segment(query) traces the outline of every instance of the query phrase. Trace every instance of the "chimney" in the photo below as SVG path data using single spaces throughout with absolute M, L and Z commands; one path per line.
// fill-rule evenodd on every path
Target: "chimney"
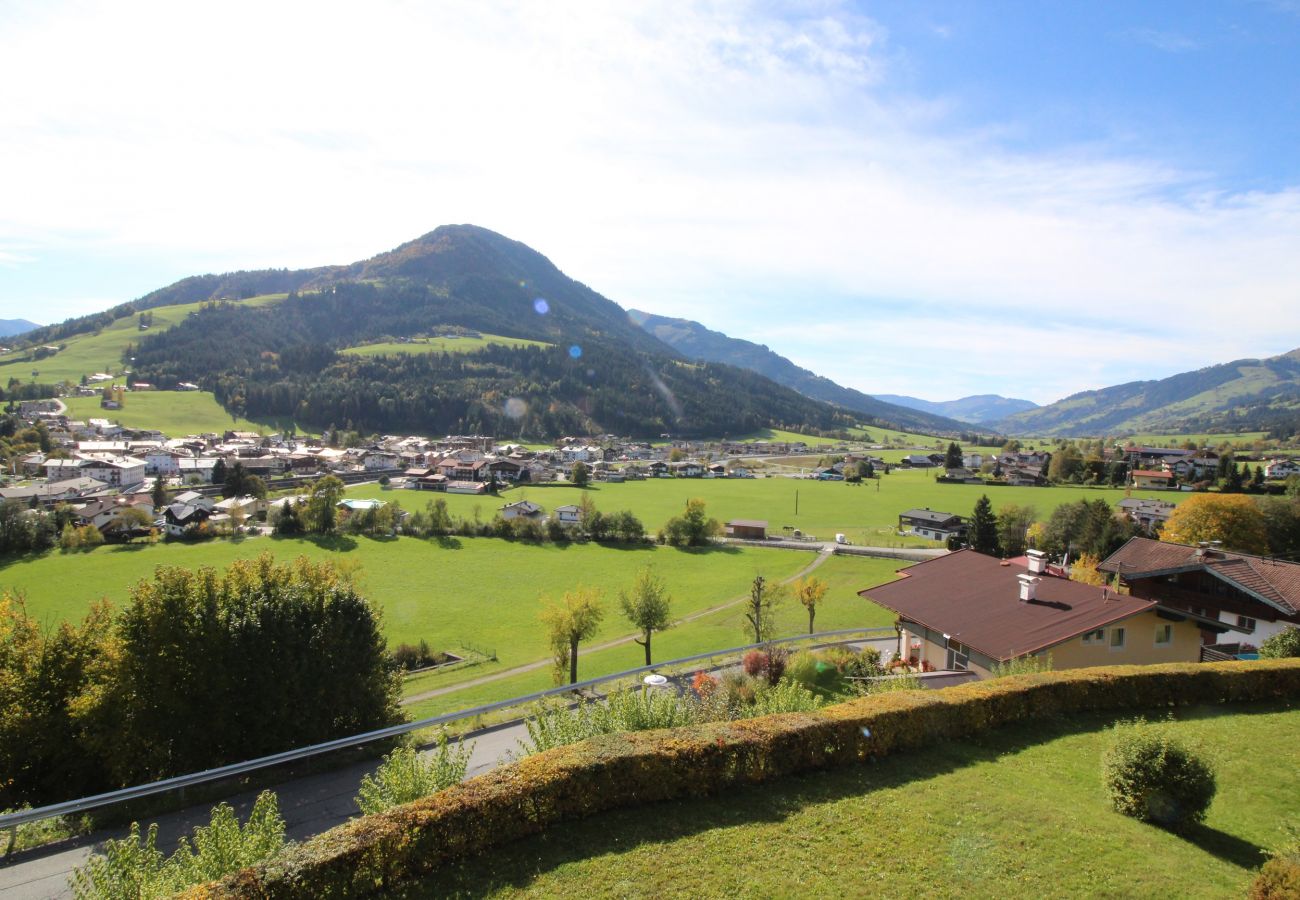
M 1036 587 L 1041 579 L 1032 575 L 1022 574 L 1017 576 L 1020 585 L 1019 598 L 1021 603 L 1032 601 L 1036 598 Z
M 1026 553 L 1028 560 L 1028 572 L 1032 575 L 1040 575 L 1044 573 L 1046 568 L 1046 555 L 1041 551 L 1034 549 L 1029 549 Z
M 1201 541 L 1197 543 L 1196 558 L 1201 558 L 1205 556 L 1210 545 L 1209 542 Z

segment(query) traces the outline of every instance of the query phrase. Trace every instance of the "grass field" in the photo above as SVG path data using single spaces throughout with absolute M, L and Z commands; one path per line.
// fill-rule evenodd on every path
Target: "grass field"
M 267 425 L 231 415 L 218 404 L 210 392 L 147 391 L 127 393 L 123 408 L 116 410 L 102 410 L 99 397 L 71 397 L 64 400 L 73 419 L 105 418 L 128 428 L 155 428 L 172 437 L 213 432 L 219 434 L 227 430 L 261 431 L 268 434 L 275 429 Z
M 549 655 L 537 618 L 541 594 L 557 598 L 580 583 L 603 589 L 609 611 L 594 643 L 630 633 L 631 629 L 617 612 L 617 591 L 630 586 L 639 567 L 649 564 L 668 583 L 677 616 L 708 608 L 744 593 L 756 572 L 779 580 L 813 561 L 813 554 L 734 548 L 706 551 L 686 551 L 667 548 L 620 549 L 590 545 L 528 545 L 487 538 L 426 541 L 409 538 L 386 540 L 341 538 L 324 545 L 310 541 L 262 537 L 240 541 L 216 540 L 203 543 L 103 547 L 88 553 L 53 553 L 37 559 L 9 562 L 0 569 L 0 587 L 25 594 L 28 612 L 46 623 L 80 619 L 92 601 L 104 597 L 123 605 L 131 585 L 151 576 L 156 566 L 217 567 L 270 550 L 282 561 L 299 556 L 359 563 L 363 591 L 383 609 L 385 631 L 391 643 L 427 640 L 436 650 L 470 646 L 497 652 L 501 667 L 526 663 Z M 726 647 L 742 643 L 738 629 Z
M 812 573 L 828 583 L 828 592 L 818 609 L 815 625 L 817 631 L 874 627 L 892 627 L 895 615 L 857 596 L 857 590 L 895 579 L 901 561 L 855 557 L 832 557 Z M 747 644 L 753 640 L 746 630 L 742 609 L 735 605 L 670 629 L 653 637 L 654 660 L 661 661 Z M 552 686 L 548 669 L 508 677 L 492 684 L 470 688 L 412 704 L 407 711 L 415 718 L 431 716 L 496 700 L 530 693 Z M 624 671 L 644 664 L 644 650 L 631 642 L 618 647 L 580 654 L 580 677 L 587 678 Z M 409 678 L 404 690 L 408 696 L 461 682 L 502 668 L 494 665 Z M 776 607 L 776 637 L 785 637 L 807 633 L 807 612 L 796 601 L 787 598 Z M 793 557 L 796 570 L 814 559 L 813 554 L 794 551 L 761 551 L 770 554 Z M 674 616 L 686 612 L 674 601 Z
M 138 343 L 142 337 L 174 326 L 198 308 L 195 304 L 162 306 L 151 310 L 154 322 L 146 332 L 138 329 L 138 317 L 133 315 L 118 320 L 97 334 L 77 335 L 66 339 L 67 348 L 58 353 L 40 361 L 23 361 L 19 352 L 0 356 L 0 382 L 7 382 L 11 376 L 24 382 L 33 381 L 52 384 L 63 381 L 78 382 L 82 376 L 97 373 L 122 374 L 125 364 L 121 357 L 129 344 Z M 285 294 L 272 294 L 238 301 L 241 305 L 256 306 L 275 304 L 284 299 Z
M 434 878 L 396 896 L 771 897 L 1241 897 L 1263 858 L 1260 851 L 1281 841 L 1280 823 L 1300 817 L 1300 710 L 1257 707 L 1179 709 L 1175 731 L 1204 747 L 1216 764 L 1219 789 L 1205 825 L 1181 837 L 1111 811 L 1100 783 L 1099 758 L 1108 742 L 1108 717 L 1090 714 L 1005 728 L 972 740 L 939 742 L 922 752 L 889 757 L 872 765 L 795 777 L 710 798 L 659 804 L 572 823 L 439 871 Z
M 768 520 L 770 534 L 780 535 L 785 524 L 828 541 L 843 532 L 852 543 L 877 546 L 937 546 L 934 542 L 896 536 L 898 514 L 918 506 L 969 516 L 982 493 L 989 496 L 995 510 L 1006 504 L 1032 505 L 1043 520 L 1060 504 L 1081 499 L 1103 499 L 1113 505 L 1126 495 L 1125 490 L 1075 487 L 994 487 L 942 484 L 933 480 L 937 470 L 895 470 L 889 475 L 862 485 L 789 478 L 728 479 L 651 479 L 614 484 L 596 484 L 587 488 L 526 486 L 510 489 L 497 498 L 468 495 L 438 495 L 366 485 L 349 490 L 349 496 L 395 499 L 407 510 L 421 509 L 436 496 L 444 497 L 452 514 L 471 517 L 476 506 L 484 520 L 491 519 L 500 505 L 526 498 L 541 504 L 548 512 L 557 506 L 577 502 L 586 493 L 603 513 L 630 508 L 652 533 L 683 510 L 689 497 L 705 499 L 708 513 L 722 522 L 735 518 Z M 1132 496 L 1163 498 L 1175 503 L 1187 495 L 1175 492 L 1133 491 Z
M 483 334 L 479 337 L 436 337 L 416 338 L 409 342 L 379 342 L 347 348 L 342 353 L 361 356 L 408 355 L 434 353 L 465 353 L 494 345 L 513 347 L 533 346 L 546 347 L 552 345 L 539 341 L 488 334 Z
M 1181 447 L 1185 442 L 1192 441 L 1200 445 L 1215 447 L 1228 443 L 1247 445 L 1266 439 L 1268 432 L 1243 432 L 1241 433 L 1209 433 L 1175 434 L 1142 433 L 1130 436 L 1126 440 L 1138 445 L 1158 447 Z

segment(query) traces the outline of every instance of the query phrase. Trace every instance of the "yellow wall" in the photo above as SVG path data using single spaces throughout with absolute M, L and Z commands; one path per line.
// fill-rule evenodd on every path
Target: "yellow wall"
M 1050 648 L 1054 668 L 1058 670 L 1078 667 L 1125 664 L 1147 664 L 1167 662 L 1194 662 L 1200 659 L 1201 635 L 1199 627 L 1192 621 L 1173 622 L 1158 617 L 1154 611 L 1148 611 L 1107 627 L 1104 640 L 1098 644 L 1084 646 L 1082 636 Z M 1157 647 L 1154 642 L 1157 628 L 1167 624 L 1172 626 L 1172 640 L 1169 645 Z M 1111 630 L 1116 627 L 1124 627 L 1126 632 L 1125 648 L 1121 650 L 1110 648 Z

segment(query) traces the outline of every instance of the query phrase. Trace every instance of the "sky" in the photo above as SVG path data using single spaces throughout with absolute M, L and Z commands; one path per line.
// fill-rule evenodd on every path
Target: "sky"
M 910 0 L 879 2 L 535 2 L 87 3 L 0 1 L 0 316 L 48 323 L 121 303 L 194 273 L 351 263 L 450 223 L 476 223 L 533 246 L 568 274 L 625 307 L 684 318 L 762 344 L 851 388 L 939 400 L 990 392 L 1046 403 L 1083 390 L 1300 348 L 1300 0 L 1022 2 Z

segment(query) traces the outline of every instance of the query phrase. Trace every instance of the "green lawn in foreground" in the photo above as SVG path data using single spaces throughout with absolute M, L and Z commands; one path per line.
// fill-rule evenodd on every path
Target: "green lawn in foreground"
M 451 337 L 447 336 L 416 338 L 409 342 L 379 342 L 347 348 L 342 353 L 361 356 L 404 355 L 435 353 L 467 353 L 487 346 L 498 345 L 509 347 L 522 347 L 529 346 L 546 347 L 552 345 L 538 341 L 483 333 L 480 337 Z
M 197 309 L 197 303 L 158 307 L 152 310 L 153 323 L 147 331 L 140 331 L 138 316 L 132 315 L 117 320 L 97 334 L 76 335 L 54 343 L 66 343 L 67 347 L 59 353 L 40 361 L 21 361 L 21 352 L 0 356 L 0 384 L 15 376 L 24 382 L 32 380 L 42 383 L 53 384 L 63 381 L 78 382 L 82 376 L 100 372 L 120 376 L 125 365 L 122 355 L 128 345 L 138 343 L 142 337 L 173 327 Z M 240 305 L 259 306 L 277 303 L 284 299 L 285 294 L 271 294 L 239 301 Z M 33 379 L 32 370 L 40 373 Z
M 398 896 L 772 897 L 1241 897 L 1263 857 L 1259 851 L 1280 841 L 1279 823 L 1300 818 L 1300 711 L 1256 706 L 1178 709 L 1177 733 L 1202 745 L 1216 763 L 1219 789 L 1205 825 L 1184 838 L 1120 815 L 1109 808 L 1099 779 L 1100 756 L 1108 742 L 1109 717 L 1084 714 L 1065 721 L 1042 720 L 862 766 L 791 778 L 714 797 L 660 804 L 574 822 L 444 869 Z
M 545 658 L 550 651 L 537 619 L 541 594 L 557 598 L 580 583 L 600 588 L 605 592 L 607 615 L 594 644 L 632 631 L 617 611 L 617 590 L 631 586 L 638 567 L 651 564 L 669 586 L 677 615 L 711 607 L 745 592 L 756 572 L 780 580 L 813 561 L 813 554 L 744 548 L 690 551 L 648 546 L 638 550 L 590 545 L 528 545 L 488 538 L 452 538 L 441 543 L 405 537 L 386 541 L 340 538 L 331 550 L 308 540 L 261 538 L 239 541 L 215 540 L 204 543 L 100 548 L 88 553 L 52 553 L 40 558 L 9 563 L 0 568 L 0 588 L 25 593 L 28 612 L 46 623 L 79 619 L 92 601 L 106 596 L 119 606 L 125 602 L 130 584 L 151 576 L 156 566 L 223 567 L 235 559 L 253 557 L 269 549 L 282 561 L 299 556 L 359 563 L 363 591 L 383 609 L 385 631 L 391 643 L 425 640 L 436 650 L 471 645 L 496 652 L 503 667 Z
M 104 418 L 128 428 L 155 428 L 172 437 L 212 432 L 220 434 L 227 430 L 237 430 L 270 433 L 274 428 L 241 417 L 233 416 L 217 403 L 212 393 L 197 391 L 144 391 L 127 393 L 122 409 L 115 410 L 102 410 L 99 397 L 72 397 L 65 400 L 70 416 L 75 419 Z
M 704 498 L 708 513 L 722 522 L 735 518 L 768 520 L 770 534 L 781 535 L 783 526 L 790 525 L 824 540 L 833 540 L 836 533 L 843 533 L 855 544 L 882 546 L 938 546 L 935 542 L 896 536 L 898 514 L 917 506 L 969 516 L 982 493 L 989 496 L 995 511 L 1005 504 L 1032 505 L 1044 521 L 1058 505 L 1080 499 L 1104 499 L 1113 506 L 1127 494 L 1124 490 L 1074 487 L 993 487 L 941 484 L 934 480 L 936 469 L 895 470 L 878 481 L 860 485 L 789 478 L 725 479 L 651 479 L 614 484 L 595 484 L 587 488 L 526 486 L 506 490 L 500 497 L 435 494 L 365 485 L 348 490 L 348 496 L 396 499 L 407 510 L 421 509 L 436 496 L 444 497 L 453 516 L 471 516 L 476 506 L 484 520 L 490 520 L 501 505 L 521 499 L 534 500 L 549 512 L 559 505 L 577 503 L 584 494 L 591 497 L 601 512 L 631 509 L 652 533 L 684 509 L 687 498 Z M 1162 498 L 1176 503 L 1188 495 L 1164 491 L 1133 491 L 1133 496 Z

